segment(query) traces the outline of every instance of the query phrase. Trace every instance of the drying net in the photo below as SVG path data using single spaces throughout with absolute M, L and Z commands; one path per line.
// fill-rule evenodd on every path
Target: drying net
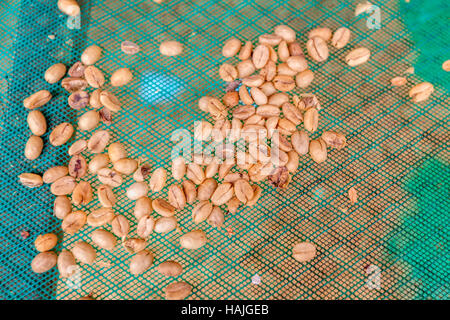
M 193 285 L 192 299 L 449 299 L 448 269 L 449 145 L 449 76 L 440 67 L 449 49 L 437 46 L 448 44 L 449 16 L 440 17 L 434 24 L 432 14 L 449 14 L 448 3 L 436 1 L 373 1 L 379 8 L 380 28 L 368 28 L 369 14 L 354 16 L 355 1 L 247 1 L 169 0 L 160 5 L 147 0 L 83 1 L 80 20 L 71 20 L 56 9 L 56 0 L 3 0 L 0 11 L 1 142 L 0 299 L 75 299 L 88 294 L 98 299 L 163 299 L 163 287 L 174 281 L 159 274 L 154 266 L 167 259 L 179 260 L 185 271 L 177 278 Z M 41 173 L 51 166 L 68 163 L 67 146 L 56 148 L 46 143 L 40 159 L 30 162 L 22 154 L 29 133 L 26 122 L 27 111 L 22 105 L 23 98 L 38 90 L 49 89 L 55 97 L 42 108 L 50 129 L 62 121 L 76 121 L 77 113 L 67 106 L 67 93 L 59 86 L 46 84 L 42 76 L 47 67 L 57 62 L 72 65 L 86 46 L 96 43 L 104 48 L 104 56 L 97 65 L 108 75 L 120 67 L 130 67 L 137 77 L 130 85 L 113 89 L 125 107 L 114 116 L 111 126 L 99 125 L 112 133 L 112 140 L 124 142 L 131 157 L 170 169 L 171 131 L 180 128 L 192 129 L 193 122 L 207 116 L 197 108 L 197 99 L 206 94 L 222 97 L 226 85 L 217 75 L 218 68 L 225 59 L 220 55 L 222 43 L 233 34 L 243 41 L 270 32 L 277 24 L 287 24 L 295 29 L 301 42 L 305 43 L 307 31 L 318 26 L 349 27 L 354 35 L 345 50 L 331 50 L 329 59 L 320 65 L 309 62 L 316 78 L 309 88 L 297 93 L 316 93 L 322 105 L 320 127 L 314 138 L 325 129 L 346 133 L 349 146 L 340 151 L 331 151 L 325 164 L 317 165 L 308 157 L 302 157 L 300 167 L 286 190 L 277 190 L 265 182 L 258 183 L 265 191 L 255 208 L 242 207 L 236 214 L 226 214 L 225 228 L 217 229 L 203 223 L 200 227 L 206 231 L 210 242 L 200 250 L 189 252 L 178 247 L 179 233 L 153 234 L 147 246 L 155 255 L 155 265 L 142 276 L 132 276 L 128 270 L 130 256 L 120 245 L 113 251 L 99 250 L 96 264 L 81 266 L 78 280 L 68 283 L 59 278 L 56 268 L 44 274 L 33 274 L 29 265 L 36 252 L 32 243 L 38 234 L 56 232 L 60 239 L 56 251 L 71 247 L 78 240 L 90 241 L 91 227 L 86 227 L 74 236 L 62 235 L 59 220 L 52 216 L 53 197 L 47 184 L 38 189 L 28 189 L 18 183 L 17 176 L 23 172 Z M 425 103 L 413 104 L 407 95 L 410 85 L 432 79 L 437 91 Z M 292 245 L 300 241 L 309 241 L 317 244 L 318 254 L 310 263 L 300 264 L 291 257 Z M 368 62 L 355 68 L 348 68 L 342 61 L 348 49 L 360 46 L 368 47 L 373 54 Z M 117 190 L 118 200 L 115 211 L 129 218 L 133 237 L 136 223 L 132 213 L 134 203 L 122 193 L 131 182 L 131 177 Z M 171 39 L 185 44 L 185 54 L 177 57 L 162 57 L 158 51 L 159 42 Z M 424 73 L 408 75 L 408 86 L 390 87 L 390 80 L 415 65 Z M 190 214 L 192 206 L 188 206 L 177 215 L 183 232 L 196 229 Z M 134 41 L 142 47 L 139 54 L 127 56 L 120 49 L 121 41 Z M 347 193 L 352 186 L 358 191 L 358 202 L 350 206 Z M 415 16 L 419 20 L 408 28 L 406 15 Z M 99 205 L 95 196 L 94 201 L 83 209 L 88 212 Z M 98 185 L 97 178 L 88 176 L 94 190 Z M 434 50 L 437 55 L 425 57 L 420 53 Z M 259 284 L 251 283 L 255 274 L 262 280 Z M 426 25 L 429 31 L 413 30 L 421 25 Z M 90 135 L 77 133 L 77 138 Z

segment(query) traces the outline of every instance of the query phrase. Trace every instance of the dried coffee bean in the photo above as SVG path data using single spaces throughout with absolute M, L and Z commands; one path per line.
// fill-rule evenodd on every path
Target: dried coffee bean
M 134 238 L 128 238 L 130 239 L 123 240 L 122 243 L 123 246 L 127 252 L 134 254 L 140 252 L 145 249 L 145 248 L 147 244 L 145 240 L 144 239 Z
M 248 88 L 244 85 L 243 85 L 239 88 L 238 95 L 239 93 L 239 98 L 243 104 L 250 105 L 254 103 L 254 102 L 250 95 Z
M 100 203 L 103 207 L 109 207 L 109 208 L 114 206 L 116 202 L 116 198 L 114 193 L 111 187 L 107 185 L 100 185 L 97 190 L 97 193 L 98 199 Z
M 225 219 L 223 212 L 219 207 L 215 206 L 214 206 L 208 218 L 207 219 L 208 224 L 209 224 L 213 227 L 218 227 L 218 228 L 222 227 Z
M 295 79 L 296 81 L 296 85 L 301 88 L 305 88 L 309 86 L 312 82 L 314 79 L 314 73 L 310 70 L 308 69 L 298 74 Z
M 146 196 L 146 193 L 147 195 L 149 189 L 147 183 L 143 182 L 136 182 L 132 184 L 131 184 L 127 190 L 126 194 L 129 199 L 132 200 L 136 200 L 142 197 Z
M 394 78 L 390 80 L 392 86 L 402 86 L 406 84 L 407 82 L 407 81 L 406 77 L 394 77 Z
M 308 69 L 308 65 L 306 60 L 304 57 L 300 56 L 291 56 L 293 57 L 289 57 L 286 62 L 289 67 L 290 68 L 296 72 L 300 72 L 304 71 Z
M 238 58 L 241 60 L 246 60 L 250 58 L 252 54 L 253 46 L 252 42 L 250 41 L 246 41 L 244 45 L 241 48 L 239 52 Z
M 234 193 L 237 198 L 244 204 L 248 201 L 253 198 L 253 190 L 248 181 L 244 179 L 240 179 L 235 182 L 234 183 Z
M 113 250 L 116 245 L 117 245 L 117 241 L 113 234 L 108 231 L 100 229 L 96 230 L 94 230 L 91 234 L 91 238 L 94 243 L 99 247 L 103 249 L 109 250 Z
M 196 121 L 194 124 L 194 139 L 200 141 L 206 141 L 210 139 L 210 136 L 213 128 L 212 124 L 206 121 Z
M 307 133 L 303 131 L 297 131 L 292 134 L 291 138 L 291 142 L 294 149 L 299 155 L 304 155 L 308 153 L 309 147 L 309 137 Z
M 248 206 L 250 207 L 255 205 L 259 199 L 262 193 L 262 189 L 258 185 L 254 185 L 253 188 L 253 194 L 254 194 L 252 198 L 248 201 L 247 200 L 246 206 Z
M 183 186 L 183 190 L 186 198 L 186 202 L 190 204 L 191 204 L 195 201 L 197 196 L 196 191 L 195 185 L 192 181 L 188 180 L 184 180 L 182 184 Z
M 232 57 L 238 53 L 241 48 L 241 41 L 235 38 L 230 38 L 225 42 L 223 47 L 222 50 L 222 55 L 225 57 Z
M 137 220 L 140 220 L 143 216 L 148 215 L 153 211 L 152 202 L 148 197 L 141 197 L 136 201 L 133 213 Z
M 177 185 L 173 185 L 168 188 L 168 200 L 171 205 L 177 209 L 182 209 L 185 207 L 186 203 L 186 197 L 181 186 Z
M 163 168 L 157 168 L 153 173 L 151 177 L 149 182 L 150 190 L 153 192 L 158 192 L 162 190 L 166 184 L 167 177 L 167 173 L 165 169 Z
M 85 90 L 88 86 L 88 84 L 86 80 L 80 77 L 69 77 L 67 78 L 66 78 L 61 81 L 61 85 L 66 91 L 70 92 L 74 92 L 82 90 Z
M 236 68 L 232 65 L 227 63 L 223 63 L 219 69 L 219 75 L 221 79 L 227 82 L 230 82 L 235 80 L 238 76 L 238 72 Z
M 77 260 L 82 263 L 87 264 L 93 264 L 97 256 L 95 249 L 89 244 L 86 242 L 80 241 L 76 243 L 72 249 L 72 252 L 76 260 Z
M 29 109 L 33 109 L 38 108 L 46 104 L 52 97 L 51 93 L 49 91 L 45 90 L 41 90 L 39 91 L 34 93 L 22 101 L 25 108 Z
M 268 179 L 270 183 L 274 186 L 278 188 L 283 188 L 281 189 L 287 188 L 288 185 L 290 181 L 290 176 L 289 172 L 286 167 L 282 166 L 277 168 L 276 168 L 274 172 L 268 176 Z
M 101 108 L 103 109 L 99 110 L 99 115 L 101 122 L 107 125 L 111 125 L 112 123 L 112 114 L 110 110 L 106 108 Z
M 304 117 L 303 122 L 304 120 L 304 127 L 307 131 L 311 132 L 315 132 L 318 128 L 319 116 L 318 112 L 316 108 L 310 108 L 305 111 L 303 118 Z
M 255 48 L 253 52 L 252 59 L 254 65 L 256 69 L 260 69 L 264 67 L 269 60 L 270 54 L 269 47 L 263 44 L 260 44 Z
M 160 198 L 159 198 L 152 201 L 152 206 L 155 211 L 162 216 L 166 217 L 170 217 L 174 215 L 175 213 L 175 207 L 173 206 L 165 200 Z
M 205 174 L 203 170 L 198 164 L 194 163 L 189 163 L 187 167 L 186 176 L 189 179 L 197 185 L 199 185 L 203 182 L 205 178 Z
M 187 249 L 191 250 L 195 250 L 200 248 L 206 244 L 207 240 L 206 234 L 204 231 L 200 230 L 195 230 L 185 234 L 180 237 L 180 243 L 181 247 Z
M 117 236 L 121 238 L 125 238 L 128 234 L 129 230 L 129 223 L 126 217 L 125 217 L 121 215 L 117 215 L 111 222 L 112 232 Z
M 327 60 L 329 55 L 329 51 L 325 40 L 320 37 L 316 36 L 314 36 L 307 41 L 306 46 L 309 54 L 312 59 L 318 62 L 322 62 Z
M 117 112 L 121 110 L 121 104 L 117 97 L 109 91 L 104 90 L 100 92 L 99 98 L 102 105 L 106 108 L 112 112 Z
M 43 146 L 44 144 L 42 138 L 37 136 L 32 135 L 28 140 L 25 146 L 24 154 L 26 158 L 30 160 L 34 160 L 38 158 L 42 152 Z
M 159 217 L 155 222 L 154 231 L 158 233 L 167 233 L 177 228 L 177 221 L 175 217 Z
M 147 215 L 145 215 L 139 219 L 136 230 L 138 236 L 142 238 L 148 238 L 153 231 L 155 225 L 155 221 L 151 216 Z
M 42 252 L 49 251 L 55 247 L 58 239 L 56 235 L 52 233 L 48 233 L 41 235 L 37 236 L 34 242 L 35 247 L 37 251 Z
M 242 84 L 249 87 L 260 87 L 265 81 L 265 77 L 261 75 L 252 75 L 242 79 Z
M 311 30 L 308 34 L 308 38 L 318 37 L 322 38 L 325 42 L 327 42 L 331 39 L 332 35 L 332 32 L 330 28 L 324 27 L 319 27 L 321 28 L 316 28 Z
M 278 121 L 278 126 L 277 128 L 280 133 L 284 135 L 290 136 L 291 135 L 295 132 L 296 128 L 295 124 L 290 121 L 290 120 L 283 118 Z
M 105 81 L 105 79 L 102 71 L 96 67 L 92 65 L 90 65 L 85 68 L 84 72 L 84 76 L 87 82 L 91 87 L 95 88 L 99 88 L 103 86 Z
M 294 259 L 300 262 L 307 262 L 313 259 L 316 255 L 317 250 L 315 245 L 309 242 L 302 242 L 295 244 L 293 247 L 292 252 Z
M 211 197 L 211 201 L 214 205 L 219 206 L 229 201 L 234 195 L 233 185 L 230 183 L 223 183 L 218 186 Z
M 79 110 L 85 107 L 89 104 L 89 94 L 85 91 L 80 91 L 82 90 L 74 92 L 68 97 L 68 104 L 72 109 Z
M 148 177 L 150 175 L 151 167 L 149 164 L 144 164 L 141 164 L 134 173 L 133 175 L 133 179 L 138 182 L 144 182 Z
M 184 176 L 186 172 L 186 166 L 185 161 L 183 157 L 180 156 L 172 160 L 172 175 L 176 181 L 181 180 Z
M 85 159 L 82 155 L 78 154 L 73 156 L 72 157 L 69 162 L 68 167 L 69 172 L 70 176 L 74 177 L 75 178 L 81 178 L 85 176 L 87 172 L 87 163 Z
M 91 106 L 96 109 L 99 109 L 103 107 L 103 105 L 100 99 L 100 94 L 101 96 L 102 90 L 100 89 L 96 89 L 90 94 L 90 98 L 89 102 L 90 106 Z
M 257 105 L 263 105 L 267 104 L 267 100 L 268 101 L 267 97 L 261 89 L 254 87 L 250 89 L 250 93 L 254 101 Z
M 223 100 L 224 105 L 228 107 L 229 108 L 233 107 L 239 104 L 239 96 L 238 92 L 234 91 L 229 91 L 231 92 L 228 92 L 224 95 Z
M 335 31 L 331 40 L 332 45 L 336 48 L 339 49 L 343 48 L 350 40 L 351 35 L 351 31 L 347 28 L 345 27 L 341 27 Z
M 74 189 L 72 195 L 72 200 L 73 204 L 77 206 L 80 205 L 85 205 L 89 204 L 92 200 L 93 198 L 93 194 L 91 186 L 89 182 L 85 181 L 82 181 L 78 183 L 78 184 Z
M 76 211 L 70 213 L 65 216 L 62 222 L 61 227 L 64 232 L 70 234 L 74 234 L 80 230 L 86 223 L 87 217 L 86 218 L 86 213 L 82 211 Z
M 160 45 L 159 49 L 161 54 L 165 56 L 176 56 L 182 54 L 183 50 L 183 46 L 180 42 L 174 41 L 165 41 L 160 44 Z
M 70 77 L 79 78 L 80 78 L 84 77 L 84 73 L 85 67 L 82 62 L 78 61 L 79 62 L 74 63 L 70 69 L 69 69 L 68 73 Z
M 288 43 L 294 42 L 296 38 L 296 34 L 294 30 L 288 26 L 286 25 L 279 25 L 274 28 L 274 34 L 278 35 L 279 36 Z
M 288 64 L 286 63 L 282 63 L 277 66 L 277 74 L 280 75 L 293 77 L 297 75 L 298 72 L 290 68 Z
M 67 69 L 65 65 L 61 63 L 56 63 L 48 68 L 45 73 L 44 76 L 45 81 L 46 81 L 51 84 L 53 84 L 57 82 L 62 79 L 62 78 L 65 74 Z
M 217 187 L 217 183 L 215 179 L 211 178 L 206 178 L 199 186 L 197 192 L 197 198 L 200 200 L 209 200 Z
M 54 182 L 51 184 L 50 191 L 55 195 L 67 195 L 72 193 L 77 184 L 74 177 L 70 176 L 65 176 L 60 178 L 59 178 Z
M 193 287 L 185 282 L 177 282 L 175 283 L 170 284 L 164 289 L 166 301 L 167 300 L 182 300 L 189 296 L 190 295 Z
M 289 172 L 294 173 L 295 173 L 298 168 L 299 164 L 299 156 L 297 152 L 293 150 L 289 151 L 288 152 L 288 161 L 285 165 Z
M 322 109 L 321 108 L 320 104 L 317 98 L 314 94 L 302 94 L 300 99 L 296 105 L 300 110 L 306 110 L 309 108 L 315 108 L 318 110 Z
M 110 159 L 112 163 L 114 163 L 119 160 L 128 157 L 128 154 L 123 144 L 118 142 L 113 142 L 108 148 L 108 154 Z
M 59 273 L 62 278 L 68 278 L 70 277 L 77 271 L 78 267 L 76 263 L 75 258 L 71 252 L 67 250 L 63 249 L 59 255 L 58 256 L 57 261 L 57 265 Z
M 128 158 L 124 158 L 114 162 L 113 166 L 114 170 L 115 170 L 120 173 L 125 175 L 129 175 L 133 174 L 136 170 L 138 165 L 138 163 L 136 160 Z
M 302 50 L 300 45 L 299 43 L 294 41 L 294 42 L 288 44 L 289 51 L 291 56 L 304 56 L 303 50 Z
M 92 174 L 97 174 L 99 170 L 108 166 L 109 162 L 109 156 L 106 154 L 96 154 L 91 160 L 89 163 L 88 168 L 89 166 L 89 172 Z
M 209 201 L 205 200 L 204 201 L 200 201 L 196 206 L 195 205 L 192 211 L 192 217 L 195 224 L 198 224 L 204 221 L 208 218 L 211 213 L 213 207 L 211 203 Z
M 103 152 L 109 141 L 110 137 L 110 135 L 108 131 L 104 130 L 99 130 L 92 134 L 92 135 L 88 141 L 88 150 L 92 153 L 99 153 Z
M 253 60 L 248 59 L 239 62 L 236 67 L 238 75 L 239 78 L 243 78 L 247 77 L 251 75 L 255 72 L 256 69 L 252 61 Z
M 284 103 L 282 106 L 282 110 L 285 117 L 285 118 L 289 120 L 297 126 L 298 125 L 303 121 L 303 116 L 300 110 L 300 109 L 289 103 Z
M 28 113 L 27 120 L 28 125 L 31 132 L 36 136 L 41 136 L 45 133 L 47 129 L 47 125 L 46 120 L 44 116 L 41 111 L 37 110 L 33 110 Z
M 283 91 L 290 91 L 294 89 L 296 84 L 296 83 L 293 77 L 284 75 L 277 75 L 273 80 L 274 87 L 278 90 Z
M 134 255 L 136 256 L 133 256 L 130 262 L 130 273 L 134 275 L 138 275 L 143 273 L 149 269 L 153 262 L 153 254 L 148 250 L 144 250 Z
M 232 213 L 236 213 L 238 209 L 241 204 L 241 202 L 236 197 L 232 197 L 227 203 L 227 206 L 228 212 Z
M 140 51 L 140 47 L 136 43 L 129 41 L 123 41 L 121 44 L 121 49 L 125 54 L 132 55 L 137 53 Z
M 102 168 L 97 171 L 97 176 L 99 181 L 104 184 L 108 185 L 112 187 L 117 187 L 121 185 L 123 181 L 121 175 L 114 170 L 107 168 Z
M 165 276 L 170 277 L 176 277 L 182 274 L 183 269 L 181 265 L 177 262 L 168 260 L 170 261 L 165 261 L 158 265 L 157 270 L 160 273 Z
M 97 227 L 105 225 L 113 220 L 115 216 L 114 212 L 112 208 L 101 208 L 91 212 L 87 217 L 87 223 L 88 225 L 93 227 Z
M 311 157 L 316 163 L 320 163 L 324 162 L 327 158 L 327 153 L 326 144 L 320 137 L 319 139 L 313 140 L 310 142 L 309 147 L 309 152 Z
M 266 45 L 271 47 L 276 46 L 280 43 L 283 38 L 280 36 L 276 34 L 262 34 L 264 35 L 260 35 L 258 39 L 260 44 Z
M 128 68 L 120 68 L 114 72 L 111 76 L 110 80 L 112 86 L 123 86 L 127 84 L 132 81 L 133 77 L 133 75 L 130 69 Z
M 233 117 L 236 119 L 243 120 L 247 119 L 254 114 L 255 114 L 256 110 L 254 106 L 250 105 L 242 105 L 244 106 L 239 106 L 233 110 Z
M 81 139 L 76 141 L 69 147 L 68 152 L 68 154 L 71 156 L 75 155 L 80 154 L 86 150 L 87 148 L 87 141 L 83 139 Z
M 73 127 L 70 123 L 64 122 L 55 127 L 50 134 L 49 138 L 49 142 L 54 146 L 60 146 L 66 143 L 72 136 L 74 132 L 74 128 Z
M 64 219 L 71 211 L 72 213 L 72 207 L 70 199 L 66 196 L 57 196 L 55 199 L 53 209 L 53 214 L 59 219 Z
M 321 139 L 325 142 L 327 146 L 338 149 L 338 150 L 344 148 L 346 145 L 346 137 L 342 134 L 337 132 L 331 131 L 324 131 L 322 134 Z
M 84 50 L 81 56 L 81 61 L 84 65 L 88 66 L 94 64 L 101 58 L 102 50 L 99 46 L 95 45 L 91 45 Z
M 34 273 L 43 273 L 48 271 L 54 267 L 56 265 L 57 261 L 57 257 L 56 253 L 52 252 L 42 252 L 37 255 L 34 258 L 31 263 L 31 267 Z
M 431 83 L 427 82 L 423 82 L 421 83 L 416 85 L 411 88 L 409 92 L 409 96 L 412 100 L 415 103 L 417 103 L 427 100 L 431 95 L 434 91 L 434 87 Z
M 77 2 L 76 0 L 58 0 L 57 3 L 58 9 L 67 15 L 72 16 L 78 16 L 80 13 L 80 7 Z
M 370 57 L 370 50 L 362 47 L 363 48 L 358 48 L 353 50 L 347 54 L 345 58 L 345 62 L 350 66 L 353 67 L 364 63 L 368 61 Z

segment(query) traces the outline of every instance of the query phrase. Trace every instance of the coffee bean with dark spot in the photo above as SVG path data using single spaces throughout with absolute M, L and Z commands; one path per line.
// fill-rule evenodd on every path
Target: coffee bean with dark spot
M 89 93 L 84 91 L 76 91 L 69 96 L 68 101 L 69 106 L 73 109 L 78 110 L 79 110 L 85 107 L 89 104 Z

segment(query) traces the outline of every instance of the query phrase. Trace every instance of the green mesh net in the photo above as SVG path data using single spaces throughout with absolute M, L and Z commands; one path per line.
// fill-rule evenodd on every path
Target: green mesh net
M 147 0 L 82 1 L 81 20 L 71 20 L 56 9 L 56 1 L 38 0 L 12 0 L 2 3 L 0 11 L 1 69 L 0 150 L 1 154 L 0 299 L 75 299 L 89 294 L 98 299 L 163 299 L 163 287 L 176 280 L 159 275 L 154 266 L 167 259 L 178 260 L 185 270 L 177 279 L 187 281 L 193 286 L 192 299 L 449 299 L 448 237 L 449 177 L 449 75 L 439 68 L 449 50 L 449 4 L 442 1 L 427 1 L 427 11 L 421 1 L 373 1 L 380 9 L 380 28 L 371 29 L 367 27 L 368 14 L 354 16 L 355 1 L 246 1 L 168 0 L 160 5 Z M 254 208 L 243 207 L 235 214 L 226 215 L 225 228 L 213 228 L 205 223 L 199 226 L 208 233 L 209 243 L 200 250 L 189 252 L 180 248 L 176 231 L 165 235 L 153 234 L 147 246 L 155 255 L 155 265 L 142 276 L 134 276 L 127 270 L 131 255 L 120 246 L 114 251 L 99 250 L 96 264 L 80 266 L 79 278 L 73 283 L 60 279 L 56 268 L 44 274 L 33 274 L 29 264 L 36 253 L 32 243 L 38 234 L 56 232 L 60 240 L 56 250 L 71 248 L 76 241 L 89 239 L 93 228 L 87 226 L 74 236 L 62 235 L 59 220 L 52 216 L 53 197 L 47 185 L 32 190 L 18 184 L 17 175 L 23 172 L 41 173 L 51 166 L 68 162 L 67 146 L 55 148 L 47 143 L 39 160 L 27 161 L 22 153 L 29 134 L 22 99 L 37 90 L 49 89 L 55 97 L 42 108 L 50 129 L 62 121 L 74 122 L 79 114 L 67 107 L 67 93 L 58 84 L 48 85 L 42 77 L 47 67 L 57 62 L 73 65 L 86 45 L 97 44 L 104 48 L 104 56 L 97 65 L 108 75 L 120 67 L 130 67 L 137 77 L 129 86 L 112 89 L 125 106 L 109 126 L 102 123 L 98 129 L 107 128 L 112 134 L 112 140 L 125 142 L 131 157 L 169 169 L 171 148 L 170 133 L 179 128 L 192 129 L 193 122 L 207 116 L 197 108 L 197 99 L 206 94 L 222 96 L 226 85 L 217 76 L 218 66 L 225 60 L 219 53 L 223 42 L 232 35 L 244 40 L 269 32 L 278 24 L 287 24 L 295 29 L 301 42 L 305 43 L 307 31 L 318 26 L 349 27 L 354 35 L 345 50 L 332 50 L 326 64 L 309 63 L 316 76 L 312 86 L 297 93 L 316 93 L 322 104 L 320 128 L 313 138 L 326 129 L 341 131 L 348 137 L 348 147 L 340 151 L 332 151 L 327 162 L 319 166 L 305 156 L 288 189 L 280 191 L 261 181 L 263 196 Z M 408 87 L 423 80 L 433 81 L 436 91 L 427 102 L 413 104 L 408 97 Z M 300 264 L 291 257 L 292 245 L 300 241 L 309 241 L 317 244 L 318 254 L 310 263 Z M 342 62 L 348 48 L 369 47 L 373 55 L 368 63 L 350 69 Z M 118 200 L 115 211 L 129 218 L 134 237 L 136 222 L 132 214 L 134 204 L 122 193 L 132 181 L 130 177 L 117 192 Z M 158 51 L 159 42 L 169 39 L 177 40 L 185 44 L 185 54 L 177 57 L 162 57 Z M 182 231 L 196 229 L 190 214 L 193 206 L 188 206 L 177 215 Z M 410 66 L 415 66 L 418 74 L 408 75 L 408 86 L 390 87 L 390 78 L 403 75 Z M 127 56 L 120 49 L 121 41 L 134 41 L 142 47 L 139 54 Z M 359 200 L 355 205 L 349 206 L 347 191 L 352 187 L 357 188 Z M 88 212 L 99 206 L 96 197 L 90 205 L 82 208 Z M 88 176 L 94 190 L 98 185 L 97 178 Z M 380 287 L 374 286 L 371 280 L 378 276 Z M 253 284 L 251 278 L 260 276 L 261 283 Z M 89 137 L 89 133 L 78 133 L 76 138 Z

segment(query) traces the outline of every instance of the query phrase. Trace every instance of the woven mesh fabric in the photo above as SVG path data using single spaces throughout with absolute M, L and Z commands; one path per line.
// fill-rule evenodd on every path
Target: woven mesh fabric
M 56 9 L 56 1 L 38 0 L 11 0 L 0 9 L 1 69 L 0 150 L 1 154 L 0 299 L 75 299 L 88 294 L 99 299 L 163 299 L 163 287 L 176 280 L 166 278 L 156 272 L 156 264 L 168 259 L 178 260 L 185 270 L 178 278 L 193 284 L 191 299 L 379 299 L 448 298 L 448 268 L 449 142 L 449 94 L 440 86 L 427 102 L 413 104 L 408 97 L 408 87 L 423 80 L 415 75 L 408 76 L 408 86 L 392 88 L 389 79 L 402 74 L 421 57 L 400 15 L 397 1 L 372 1 L 381 8 L 381 29 L 369 29 L 366 25 L 367 15 L 354 17 L 354 1 L 246 1 L 168 0 L 161 6 L 147 0 L 83 1 L 79 28 Z M 304 44 L 307 31 L 318 26 L 349 27 L 353 34 L 351 43 L 343 50 L 331 50 L 329 59 L 323 64 L 310 63 L 316 79 L 308 89 L 297 91 L 315 93 L 323 105 L 319 130 L 313 137 L 319 136 L 325 128 L 346 133 L 349 146 L 340 151 L 330 151 L 328 162 L 318 165 L 305 156 L 288 189 L 278 191 L 262 181 L 263 195 L 257 205 L 226 216 L 225 228 L 215 229 L 204 223 L 198 227 L 192 222 L 190 205 L 176 214 L 183 232 L 201 227 L 208 233 L 209 243 L 200 250 L 189 252 L 180 248 L 177 231 L 166 235 L 153 234 L 147 246 L 155 255 L 155 265 L 142 276 L 132 276 L 128 270 L 130 256 L 120 245 L 113 251 L 99 250 L 96 264 L 80 266 L 79 286 L 72 286 L 60 279 L 55 268 L 44 274 L 33 274 L 29 265 L 36 252 L 32 244 L 37 235 L 55 231 L 61 240 L 56 249 L 70 248 L 81 239 L 90 242 L 91 227 L 85 227 L 75 236 L 62 235 L 59 220 L 52 216 L 53 197 L 47 185 L 31 190 L 17 183 L 17 175 L 23 172 L 43 173 L 48 167 L 68 162 L 67 145 L 56 148 L 47 143 L 39 160 L 29 161 L 23 157 L 23 147 L 30 134 L 26 124 L 27 111 L 22 106 L 23 98 L 40 89 L 49 89 L 55 97 L 42 108 L 50 129 L 62 121 L 76 122 L 77 113 L 67 106 L 67 93 L 58 84 L 48 85 L 43 78 L 45 68 L 58 61 L 72 66 L 87 45 L 98 44 L 104 49 L 104 56 L 97 65 L 108 75 L 120 67 L 130 67 L 137 78 L 125 87 L 111 89 L 125 105 L 109 126 L 101 124 L 98 129 L 108 128 L 114 141 L 123 141 L 132 157 L 169 169 L 171 148 L 170 133 L 177 128 L 191 128 L 194 121 L 207 117 L 197 108 L 197 99 L 206 94 L 221 96 L 226 85 L 217 76 L 218 66 L 225 60 L 219 52 L 223 42 L 233 34 L 244 41 L 268 32 L 277 24 L 290 24 Z M 309 240 L 317 245 L 318 255 L 311 263 L 299 264 L 291 256 L 292 244 Z M 132 214 L 133 204 L 122 192 L 132 182 L 130 177 L 116 192 L 118 199 L 115 211 L 128 217 L 131 223 L 131 236 L 135 236 L 136 221 Z M 352 69 L 342 61 L 348 49 L 360 46 L 370 47 L 373 57 L 365 64 Z M 185 53 L 178 57 L 162 57 L 158 51 L 159 42 L 169 39 L 177 40 L 185 44 Z M 142 49 L 139 54 L 128 56 L 121 52 L 120 45 L 123 40 L 136 41 Z M 371 289 L 367 287 L 368 271 L 380 270 L 381 288 Z M 350 207 L 347 195 L 350 186 L 358 190 L 359 201 Z M 90 205 L 82 208 L 88 212 L 99 206 L 96 196 Z M 262 279 L 259 285 L 252 284 L 251 279 L 256 273 Z M 98 185 L 97 178 L 88 176 L 94 190 Z M 76 138 L 89 137 L 91 133 L 78 133 Z M 450 29 L 432 30 L 436 36 Z M 149 194 L 153 198 L 167 194 L 165 189 L 159 194 Z

